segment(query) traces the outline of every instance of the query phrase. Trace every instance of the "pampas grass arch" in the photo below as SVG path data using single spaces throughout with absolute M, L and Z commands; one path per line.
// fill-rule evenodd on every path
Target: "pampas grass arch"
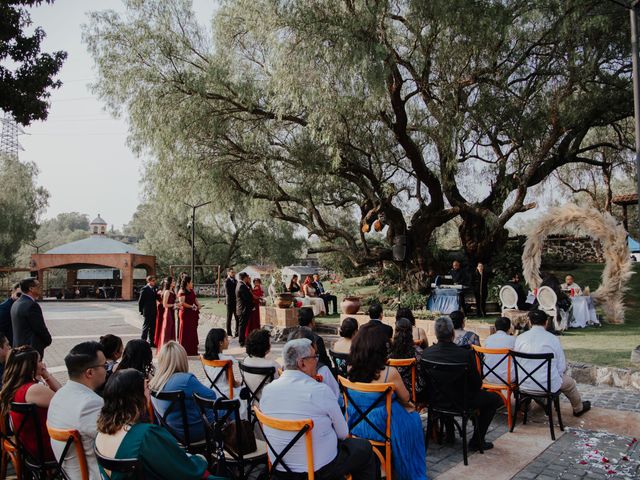
M 632 274 L 630 255 L 627 243 L 627 232 L 609 213 L 604 214 L 595 209 L 579 207 L 572 203 L 564 206 L 553 208 L 541 218 L 525 242 L 522 258 L 524 279 L 531 288 L 537 288 L 541 285 L 540 267 L 544 242 L 547 236 L 553 234 L 568 230 L 577 235 L 587 235 L 601 242 L 606 263 L 602 276 L 602 284 L 592 295 L 594 302 L 602 307 L 609 323 L 624 323 L 624 293 L 627 288 L 627 283 Z

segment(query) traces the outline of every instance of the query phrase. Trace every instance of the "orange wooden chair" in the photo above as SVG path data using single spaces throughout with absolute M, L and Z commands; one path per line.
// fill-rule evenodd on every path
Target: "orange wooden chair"
M 410 358 L 406 359 L 387 359 L 387 365 L 395 367 L 406 368 L 411 368 L 411 399 L 414 404 L 416 403 L 416 374 L 417 362 L 416 358 Z
M 51 427 L 47 422 L 47 429 L 51 439 L 65 443 L 64 449 L 58 462 L 61 468 L 64 469 L 63 463 L 70 448 L 73 445 L 75 449 L 78 460 L 82 480 L 89 480 L 89 475 L 87 462 L 80 434 L 78 430 L 72 429 L 67 430 L 63 429 L 58 429 Z
M 494 392 L 500 395 L 507 410 L 509 427 L 511 427 L 513 419 L 513 414 L 511 406 L 511 397 L 516 389 L 516 384 L 512 380 L 512 358 L 509 349 L 491 349 L 472 345 L 475 355 L 477 368 L 483 381 L 482 388 L 488 391 Z M 486 361 L 488 355 L 501 355 L 502 357 L 493 365 L 487 365 Z M 507 368 L 507 374 L 505 378 L 494 370 L 505 362 L 506 362 Z M 486 381 L 487 377 L 492 381 Z
M 312 438 L 312 430 L 314 425 L 312 419 L 290 420 L 285 420 L 272 417 L 266 415 L 261 412 L 258 407 L 254 406 L 253 408 L 269 450 L 270 450 L 274 458 L 273 464 L 269 457 L 269 470 L 275 469 L 279 465 L 283 467 L 286 472 L 293 473 L 284 460 L 286 453 L 294 445 L 304 436 L 307 456 L 307 476 L 309 480 L 315 480 Z M 264 426 L 277 430 L 292 432 L 296 432 L 293 438 L 281 452 L 277 452 L 264 434 Z
M 1 452 L 0 465 L 0 480 L 4 480 L 6 477 L 7 468 L 9 460 L 13 464 L 17 480 L 22 480 L 22 461 L 19 449 L 9 429 L 8 423 L 5 419 L 0 421 Z
M 350 431 L 361 422 L 366 422 L 385 440 L 381 441 L 368 439 L 372 446 L 384 448 L 384 454 L 377 448 L 373 448 L 374 453 L 378 456 L 379 460 L 385 471 L 387 480 L 392 480 L 391 417 L 391 412 L 392 396 L 395 389 L 393 383 L 370 383 L 352 382 L 341 376 L 338 376 L 339 383 L 342 387 L 345 409 L 345 415 L 347 422 L 350 426 Z M 382 404 L 385 405 L 387 415 L 386 422 L 386 427 L 384 432 L 375 425 L 368 419 L 367 414 L 377 406 Z M 349 392 L 350 390 L 360 392 L 374 394 L 378 394 L 377 398 L 368 408 L 363 410 L 358 404 L 354 402 Z M 358 416 L 354 422 L 349 422 L 348 408 L 350 402 Z
M 225 399 L 233 399 L 234 381 L 234 377 L 232 365 L 232 360 L 207 360 L 200 354 L 200 359 L 206 376 L 210 383 L 210 388 L 215 389 L 217 393 Z M 226 372 L 227 381 L 229 386 L 229 394 L 227 395 L 222 392 L 216 384 L 217 382 Z M 221 368 L 221 369 L 213 380 L 209 375 L 206 368 L 207 366 L 215 368 Z

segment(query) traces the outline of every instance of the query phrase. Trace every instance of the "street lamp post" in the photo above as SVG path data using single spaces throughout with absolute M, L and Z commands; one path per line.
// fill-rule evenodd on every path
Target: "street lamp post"
M 199 204 L 193 205 L 183 202 L 184 204 L 192 209 L 191 224 L 192 235 L 191 238 L 191 278 L 194 282 L 195 266 L 195 217 L 196 209 L 209 204 L 213 202 L 210 201 Z

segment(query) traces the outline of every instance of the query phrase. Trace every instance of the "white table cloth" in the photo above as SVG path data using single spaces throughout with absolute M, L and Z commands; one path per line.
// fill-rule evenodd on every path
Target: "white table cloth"
M 599 321 L 598 321 L 593 300 L 590 296 L 576 296 L 571 297 L 572 307 L 572 318 L 570 324 L 570 328 L 584 328 L 589 325 L 599 325 Z

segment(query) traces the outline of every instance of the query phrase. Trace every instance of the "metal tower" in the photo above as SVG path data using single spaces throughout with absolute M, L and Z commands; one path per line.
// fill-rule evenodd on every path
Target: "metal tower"
M 2 126 L 0 137 L 0 155 L 5 155 L 13 159 L 18 159 L 18 152 L 24 150 L 20 144 L 18 139 L 19 135 L 25 134 L 22 128 L 21 128 L 10 113 L 5 112 L 4 117 L 0 119 Z

